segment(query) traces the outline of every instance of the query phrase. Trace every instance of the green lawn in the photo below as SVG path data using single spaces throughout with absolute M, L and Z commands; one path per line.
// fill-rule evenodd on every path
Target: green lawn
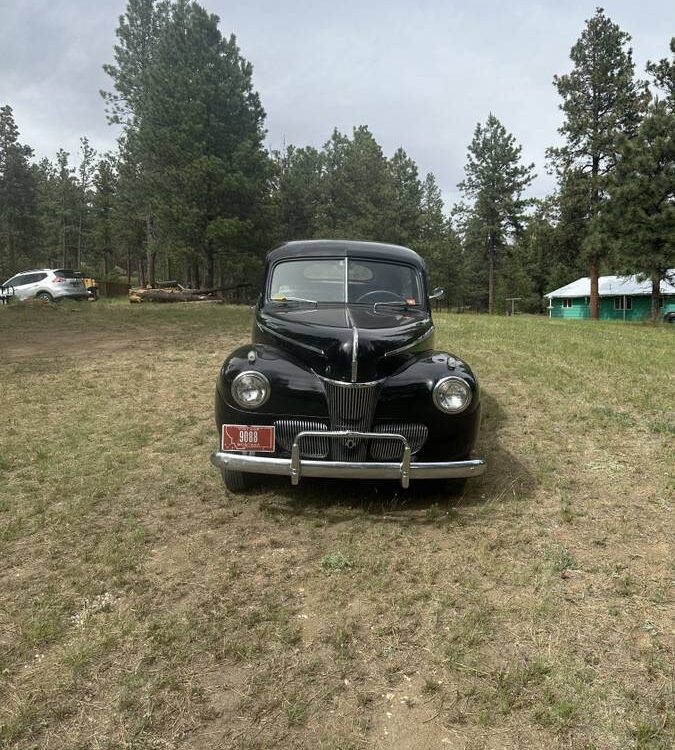
M 229 496 L 207 458 L 216 442 L 212 411 L 214 382 L 223 356 L 248 338 L 251 310 L 213 305 L 99 304 L 0 306 L 0 747 L 72 750 L 126 748 L 461 748 L 670 749 L 674 742 L 674 556 L 675 331 L 672 326 L 437 315 L 437 345 L 469 360 L 483 387 L 484 417 L 480 449 L 490 468 L 459 498 L 449 499 L 418 484 L 406 493 L 394 484 L 265 481 L 250 497 Z

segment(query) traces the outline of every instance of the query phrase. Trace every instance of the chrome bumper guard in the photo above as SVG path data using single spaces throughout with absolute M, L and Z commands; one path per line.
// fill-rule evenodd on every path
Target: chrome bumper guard
M 221 451 L 214 452 L 211 456 L 211 463 L 221 470 L 227 469 L 244 472 L 290 476 L 292 485 L 298 485 L 301 476 L 333 478 L 380 479 L 399 479 L 403 488 L 409 487 L 410 479 L 429 479 L 473 477 L 483 474 L 486 468 L 485 461 L 477 459 L 449 462 L 413 462 L 409 442 L 401 434 L 364 432 L 342 430 L 337 431 L 305 431 L 298 433 L 293 443 L 290 459 Z M 360 462 L 356 463 L 337 461 L 301 459 L 299 442 L 304 438 L 310 437 L 356 439 L 381 439 L 397 440 L 403 443 L 403 456 L 401 462 Z

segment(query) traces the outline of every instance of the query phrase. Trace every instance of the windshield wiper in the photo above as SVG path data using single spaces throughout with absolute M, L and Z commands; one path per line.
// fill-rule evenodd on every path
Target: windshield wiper
M 314 300 L 297 297 L 291 296 L 285 296 L 282 298 L 272 298 L 272 302 L 279 303 L 293 302 L 310 304 L 318 306 L 318 301 Z
M 408 303 L 404 301 L 395 301 L 385 301 L 375 302 L 373 305 L 373 309 L 376 313 L 378 306 L 397 307 L 406 311 L 409 307 Z

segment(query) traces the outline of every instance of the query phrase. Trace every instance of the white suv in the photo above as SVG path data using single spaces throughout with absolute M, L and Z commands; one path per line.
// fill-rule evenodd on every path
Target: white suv
M 34 297 L 47 301 L 53 301 L 66 298 L 73 299 L 86 299 L 90 296 L 85 286 L 82 273 L 65 269 L 37 269 L 16 274 L 0 286 L 0 296 L 12 296 L 16 299 L 23 300 Z

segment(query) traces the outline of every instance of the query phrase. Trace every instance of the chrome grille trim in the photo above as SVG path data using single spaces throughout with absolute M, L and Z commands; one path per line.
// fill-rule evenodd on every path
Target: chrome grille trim
M 325 423 L 313 420 L 297 419 L 281 419 L 275 421 L 275 437 L 278 444 L 284 451 L 290 452 L 297 435 L 301 432 L 320 432 L 327 431 L 328 427 Z M 329 439 L 313 436 L 305 438 L 302 442 L 301 453 L 302 458 L 326 459 L 329 453 Z
M 352 317 L 348 307 L 346 305 L 345 311 L 348 324 L 352 326 L 352 345 L 351 368 L 351 382 L 356 384 L 358 369 L 358 344 L 359 338 L 358 333 L 358 329 Z
M 344 430 L 366 432 L 370 430 L 383 380 L 373 381 L 366 383 L 349 383 L 331 380 L 321 377 L 326 395 L 331 430 Z M 368 445 L 366 440 L 357 440 L 351 441 L 339 439 L 333 439 L 331 447 L 331 455 L 333 460 L 344 461 L 362 461 L 366 459 Z
M 421 450 L 428 437 L 428 429 L 426 425 L 419 423 L 384 423 L 373 426 L 373 432 L 400 434 L 406 439 L 410 446 L 413 455 Z M 403 445 L 390 440 L 371 440 L 370 447 L 370 452 L 373 458 L 378 461 L 401 460 Z

